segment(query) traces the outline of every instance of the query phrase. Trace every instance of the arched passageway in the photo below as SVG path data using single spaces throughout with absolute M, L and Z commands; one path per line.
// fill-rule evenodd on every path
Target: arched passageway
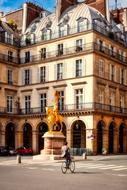
M 124 124 L 121 124 L 119 128 L 119 153 L 123 153 L 124 147 L 124 131 L 125 127 Z
M 103 121 L 99 121 L 97 127 L 97 154 L 102 154 L 103 144 L 103 136 L 104 126 L 104 122 Z
M 47 124 L 43 122 L 43 123 L 40 124 L 38 130 L 38 150 L 40 154 L 40 150 L 44 149 L 44 140 L 43 135 L 46 134 L 44 133 L 48 131 L 48 125 Z
M 5 145 L 9 147 L 15 148 L 15 125 L 12 123 L 8 123 L 5 130 Z
M 109 126 L 109 135 L 107 136 L 109 136 L 108 140 L 109 138 L 108 143 L 108 150 L 109 154 L 112 154 L 114 151 L 114 135 L 115 125 L 113 121 Z
M 24 126 L 23 131 L 23 146 L 27 148 L 32 148 L 32 128 L 30 124 L 28 123 L 27 122 Z
M 75 121 L 72 127 L 72 147 L 75 148 L 86 148 L 86 127 L 84 123 L 80 120 L 76 120 L 78 121 Z

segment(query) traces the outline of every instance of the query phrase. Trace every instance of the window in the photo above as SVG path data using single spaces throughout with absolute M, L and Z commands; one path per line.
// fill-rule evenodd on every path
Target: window
M 40 100 L 41 112 L 44 113 L 46 111 L 45 108 L 47 105 L 47 97 L 46 93 L 44 93 L 40 95 Z
M 31 109 L 31 96 L 27 95 L 29 96 L 25 96 L 25 113 L 30 113 Z
M 13 61 L 13 52 L 9 51 L 8 52 L 8 61 L 11 62 Z
M 83 48 L 82 39 L 78 39 L 80 40 L 76 40 L 76 51 L 82 51 Z
M 120 95 L 120 108 L 124 108 L 125 106 L 125 97 L 122 95 Z
M 59 63 L 58 65 L 57 63 L 57 80 L 59 80 L 63 79 L 63 63 Z
M 13 97 L 11 96 L 7 96 L 7 112 L 10 112 L 11 113 L 13 109 L 12 107 L 13 105 Z
M 99 40 L 99 51 L 104 52 L 104 44 L 102 40 Z
M 114 57 L 115 57 L 115 51 L 113 46 L 110 46 L 110 55 Z
M 123 84 L 124 86 L 125 80 L 125 69 L 121 68 L 123 69 L 120 69 L 120 84 Z
M 114 110 L 115 108 L 114 109 L 115 103 L 115 92 L 111 92 L 109 99 L 110 111 L 116 111 Z
M 31 70 L 28 69 L 24 70 L 24 83 L 25 85 L 29 85 L 30 83 L 30 71 Z
M 104 61 L 103 60 L 99 60 L 99 77 L 104 77 Z
M 81 77 L 82 75 L 82 59 L 78 59 L 80 60 L 76 60 L 76 77 Z
M 46 48 L 42 48 L 40 52 L 41 54 L 41 59 L 45 59 L 46 57 Z
M 99 97 L 99 103 L 104 104 L 104 93 L 101 89 L 99 92 L 98 99 Z
M 46 67 L 44 66 L 42 67 L 40 67 L 40 82 L 45 82 L 46 80 Z
M 83 103 L 83 89 L 76 89 L 75 92 L 75 99 L 76 105 L 76 109 L 82 109 Z
M 63 44 L 58 44 L 58 56 L 63 55 Z
M 79 17 L 81 18 L 78 19 L 78 23 L 76 24 L 78 24 L 77 28 L 78 32 L 80 32 L 88 30 L 88 19 L 84 18 Z
M 46 30 L 42 30 L 42 40 L 47 40 L 47 31 Z
M 13 84 L 12 74 L 12 70 L 8 70 L 8 84 L 12 84 L 11 85 Z
M 111 64 L 110 67 L 110 80 L 115 81 L 115 66 Z
M 30 52 L 28 51 L 26 52 L 25 53 L 25 63 L 31 62 L 30 61 Z
M 59 111 L 63 111 L 64 109 L 64 91 L 60 91 L 58 92 L 59 94 L 59 98 L 58 107 Z

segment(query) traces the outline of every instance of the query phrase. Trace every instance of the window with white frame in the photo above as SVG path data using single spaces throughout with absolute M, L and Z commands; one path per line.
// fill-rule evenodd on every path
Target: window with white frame
M 77 41 L 76 39 L 76 51 L 82 51 L 83 47 L 83 43 L 82 39 L 78 39 Z
M 125 70 L 126 69 L 122 68 L 120 70 L 120 84 L 123 84 L 124 86 L 125 82 Z
M 57 54 L 58 56 L 63 55 L 63 44 L 58 44 L 58 53 Z
M 13 61 L 13 52 L 12 51 L 8 51 L 8 61 L 11 62 Z
M 101 58 L 99 61 L 99 77 L 104 77 L 104 62 Z
M 32 96 L 28 95 L 26 96 L 25 97 L 25 113 L 30 113 L 31 111 L 31 97 Z
M 44 29 L 43 28 L 42 33 L 41 39 L 43 40 L 47 40 L 47 31 L 48 30 Z
M 86 18 L 82 18 L 80 17 L 77 21 L 77 31 L 80 32 L 88 30 L 88 19 Z
M 82 59 L 78 59 L 80 60 L 76 60 L 76 75 L 74 76 L 78 77 L 81 77 L 82 75 Z
M 125 97 L 122 95 L 120 95 L 120 108 L 124 108 L 125 106 Z
M 110 80 L 115 81 L 115 65 L 111 64 L 110 65 Z
M 63 79 L 63 63 L 59 63 L 58 65 L 57 63 L 57 80 L 59 80 Z
M 42 93 L 41 95 L 40 93 L 40 108 L 42 113 L 44 113 L 46 111 L 45 107 L 46 109 L 47 103 L 47 94 L 46 93 Z
M 104 52 L 104 42 L 101 40 L 98 41 L 99 47 L 98 46 L 99 50 L 99 51 Z
M 11 96 L 7 96 L 7 112 L 10 112 L 10 114 L 13 110 L 13 97 Z
M 28 52 L 25 52 L 25 63 L 31 62 L 30 61 L 30 51 L 26 51 Z
M 64 91 L 58 91 L 59 97 L 58 107 L 59 111 L 63 111 L 64 109 Z
M 82 109 L 83 105 L 83 89 L 76 89 L 75 92 L 75 100 L 76 106 L 75 104 L 76 108 L 77 109 Z
M 24 83 L 25 85 L 29 85 L 31 82 L 30 78 L 31 79 L 30 73 L 30 69 L 25 69 L 24 72 Z
M 12 70 L 9 69 L 7 72 L 7 79 L 8 77 L 7 81 L 8 79 L 8 84 L 13 84 L 13 74 Z
M 103 90 L 99 90 L 99 91 L 98 97 L 99 103 L 104 104 L 104 91 Z
M 114 109 L 115 103 L 115 92 L 111 92 L 110 95 L 109 100 L 110 110 L 112 111 L 116 111 L 114 110 L 115 108 Z
M 45 82 L 46 80 L 46 66 L 42 66 L 44 67 L 40 67 L 40 82 Z
M 40 53 L 41 59 L 45 59 L 46 57 L 46 48 L 42 48 L 40 51 Z

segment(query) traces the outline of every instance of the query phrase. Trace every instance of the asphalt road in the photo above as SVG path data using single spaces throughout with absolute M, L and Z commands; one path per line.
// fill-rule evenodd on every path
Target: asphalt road
M 59 189 L 62 190 L 93 190 L 91 189 L 97 190 L 101 189 L 106 190 L 123 190 L 127 189 L 127 160 L 110 160 L 92 161 L 88 161 L 90 160 L 84 161 L 76 162 L 76 169 L 74 174 L 70 173 L 69 170 L 66 174 L 62 174 L 60 167 L 62 163 L 54 163 L 46 162 L 40 163 L 26 162 L 23 159 L 21 164 L 17 164 L 16 162 L 12 162 L 13 158 L 9 160 L 5 158 L 4 160 L 0 159 L 0 190 L 50 190 L 48 189 L 55 190 Z

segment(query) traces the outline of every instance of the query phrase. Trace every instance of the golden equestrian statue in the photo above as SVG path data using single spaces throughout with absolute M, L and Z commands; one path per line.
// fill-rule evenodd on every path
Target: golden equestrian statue
M 53 108 L 46 107 L 46 111 L 49 127 L 49 131 L 51 132 L 57 129 L 55 128 L 58 127 L 59 123 L 61 127 L 60 132 L 62 132 L 63 122 L 62 124 L 63 119 L 61 115 L 59 113 L 58 108 L 58 104 L 60 97 L 58 92 L 56 91 L 54 95 L 54 103 Z

